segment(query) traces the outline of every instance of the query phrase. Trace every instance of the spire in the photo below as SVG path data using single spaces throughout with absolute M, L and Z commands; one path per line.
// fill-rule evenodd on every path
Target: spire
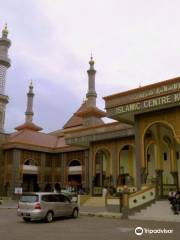
M 7 70 L 11 65 L 10 58 L 9 60 L 8 54 L 8 50 L 11 45 L 11 41 L 7 38 L 8 34 L 7 23 L 2 31 L 2 36 L 0 36 L 0 107 L 0 132 L 4 132 L 4 128 L 6 109 L 6 105 L 8 102 L 8 96 L 7 96 L 5 91 L 6 83 Z
M 29 86 L 29 92 L 27 94 L 27 109 L 25 113 L 25 123 L 16 127 L 15 129 L 19 131 L 24 130 L 41 131 L 42 129 L 41 127 L 33 123 L 33 114 L 34 116 L 33 109 L 33 99 L 34 95 L 33 90 L 33 86 L 32 79 Z
M 91 52 L 91 57 L 89 62 L 90 66 L 90 70 L 94 70 L 94 62 L 93 57 Z
M 89 70 L 87 71 L 88 75 L 88 91 L 86 95 L 87 99 L 87 103 L 92 106 L 96 106 L 96 102 L 97 94 L 95 90 L 95 78 L 96 70 L 94 68 L 94 61 L 91 53 L 91 57 L 89 62 L 90 66 Z
M 32 79 L 29 86 L 29 92 L 27 94 L 27 109 L 25 113 L 25 122 L 31 122 L 32 124 L 33 118 L 33 114 L 34 116 L 33 109 L 33 96 L 34 98 L 33 88 Z
M 8 34 L 8 31 L 7 24 L 6 22 L 4 29 L 2 31 L 2 38 L 7 38 Z

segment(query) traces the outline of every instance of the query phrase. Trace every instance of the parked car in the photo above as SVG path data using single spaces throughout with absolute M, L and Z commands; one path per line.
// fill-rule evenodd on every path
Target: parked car
M 52 222 L 54 218 L 64 216 L 70 216 L 74 218 L 78 218 L 79 208 L 77 204 L 77 203 L 71 201 L 69 197 L 64 194 L 60 193 L 56 193 L 39 192 L 35 193 L 23 193 L 20 198 L 18 205 L 18 207 L 17 214 L 24 219 L 24 221 L 28 222 L 32 220 L 39 220 L 43 219 L 47 222 Z

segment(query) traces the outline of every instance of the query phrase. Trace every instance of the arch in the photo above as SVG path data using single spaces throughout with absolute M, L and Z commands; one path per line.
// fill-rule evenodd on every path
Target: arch
M 34 166 L 38 166 L 38 165 L 37 161 L 31 158 L 29 159 L 24 160 L 23 166 L 24 165 Z
M 75 160 L 71 160 L 68 165 L 70 167 L 77 166 L 81 166 L 82 165 L 80 160 L 74 159 Z
M 163 140 L 170 148 L 172 146 L 172 142 L 170 138 L 168 136 L 164 136 L 163 139 Z
M 142 149 L 145 149 L 145 137 L 147 132 L 153 125 L 157 124 L 161 124 L 170 129 L 171 131 L 172 129 L 173 135 L 173 136 L 176 140 L 176 134 L 174 128 L 172 124 L 164 120 L 157 120 L 159 121 L 154 121 L 150 123 L 143 129 L 141 137 L 140 143 L 142 147 Z M 145 152 L 142 151 L 142 167 L 145 168 Z
M 82 189 L 82 177 L 83 171 L 82 164 L 82 160 L 76 159 L 72 159 L 68 161 L 66 166 L 67 168 L 67 180 L 68 188 L 72 190 L 72 189 L 78 191 L 81 187 Z
M 155 140 L 153 140 L 149 142 L 146 147 L 145 152 L 145 171 L 144 175 L 145 173 L 144 179 L 145 183 L 152 183 L 152 182 L 155 177 L 156 172 L 155 174 L 156 163 L 155 161 L 157 153 L 157 148 Z
M 155 121 L 148 124 L 145 128 L 142 135 L 143 136 L 143 140 L 148 129 L 150 129 L 153 125 L 158 123 L 166 126 L 167 128 L 167 126 L 172 130 L 174 138 L 175 136 L 176 138 L 176 134 L 174 128 L 172 124 L 167 122 L 168 121 L 160 120 L 157 121 Z
M 119 175 L 118 180 L 118 184 L 121 185 L 132 185 L 134 184 L 135 170 L 135 146 L 132 144 L 125 144 L 123 145 L 122 145 L 119 151 L 118 171 Z
M 95 152 L 94 167 L 94 175 L 95 177 L 94 182 L 94 186 L 105 187 L 112 184 L 111 181 L 112 181 L 111 170 L 111 165 L 110 152 L 105 148 L 100 148 Z
M 23 163 L 22 174 L 22 183 L 23 191 L 28 192 L 32 192 L 37 191 L 35 192 L 39 191 L 40 188 L 38 182 L 40 170 L 39 172 L 39 166 L 37 161 L 31 158 L 28 159 L 25 159 Z
M 97 149 L 96 150 L 94 155 L 96 156 L 97 153 L 101 151 L 105 153 L 107 157 L 111 158 L 109 157 L 112 155 L 110 153 L 110 149 L 109 149 L 105 147 L 100 147 Z
M 134 151 L 135 149 L 135 145 L 131 143 L 126 143 L 128 144 L 124 144 L 120 147 L 120 151 L 119 149 L 118 153 L 119 155 L 121 151 L 126 145 L 127 147 L 127 145 L 132 147 Z
M 145 148 L 145 167 L 147 167 L 147 160 L 148 150 L 151 145 L 156 145 L 156 144 L 155 140 L 150 140 L 152 141 L 148 142 L 147 146 Z
M 174 172 L 176 168 L 176 161 L 175 157 L 176 149 L 177 140 L 175 144 L 176 134 L 174 128 L 171 123 L 169 123 L 163 120 L 164 121 L 155 121 L 149 124 L 148 125 L 144 130 L 142 138 L 142 146 L 144 150 L 143 155 L 144 153 L 144 163 L 145 173 L 154 176 L 159 179 L 161 186 L 161 194 L 163 191 L 163 187 L 168 184 L 174 184 L 174 182 L 172 172 Z M 154 139 L 150 141 L 147 141 L 147 138 L 146 134 L 149 130 L 153 133 L 154 137 Z M 148 151 L 151 147 L 151 160 L 149 164 L 148 162 Z M 162 174 L 158 175 L 157 174 L 161 173 Z

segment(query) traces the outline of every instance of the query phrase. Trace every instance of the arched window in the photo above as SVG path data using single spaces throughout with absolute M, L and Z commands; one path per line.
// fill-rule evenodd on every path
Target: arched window
M 25 161 L 24 164 L 25 165 L 34 166 L 38 166 L 37 162 L 36 161 L 32 159 L 29 159 Z
M 69 167 L 76 166 L 81 166 L 81 165 L 80 161 L 76 160 L 73 160 L 69 163 Z

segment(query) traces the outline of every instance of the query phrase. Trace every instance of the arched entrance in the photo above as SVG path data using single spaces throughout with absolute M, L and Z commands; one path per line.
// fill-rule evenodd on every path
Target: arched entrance
M 110 154 L 108 150 L 102 149 L 103 150 L 98 150 L 95 156 L 95 171 L 94 186 L 101 187 L 107 187 L 111 185 L 112 183 L 112 177 L 110 173 Z
M 119 170 L 118 185 L 134 185 L 135 169 L 135 155 L 133 146 L 129 145 L 126 145 L 122 147 L 119 153 Z
M 179 181 L 178 177 L 179 171 L 178 159 L 179 153 L 179 145 L 176 141 L 174 137 L 172 129 L 168 125 L 158 122 L 151 125 L 147 130 L 144 136 L 144 142 L 145 150 L 144 148 L 145 156 L 145 166 L 144 183 L 151 183 L 156 183 L 157 189 L 158 187 L 158 192 L 159 196 L 167 195 L 169 191 L 177 190 L 179 185 Z
M 23 188 L 23 192 L 36 192 L 40 190 L 39 188 L 38 181 L 38 176 L 39 170 L 38 165 L 36 161 L 32 159 L 29 159 L 25 161 L 23 165 L 23 182 L 22 186 Z
M 157 148 L 155 143 L 154 142 L 150 142 L 148 146 L 147 145 L 146 155 L 145 153 L 146 157 L 146 171 L 145 180 L 144 178 L 145 182 L 146 183 L 150 184 L 154 181 L 152 180 L 155 179 L 156 175 L 155 168 L 156 170 L 155 165 L 155 160 L 157 152 Z
M 68 183 L 69 187 L 73 188 L 78 191 L 81 187 L 82 189 L 82 166 L 80 161 L 78 160 L 73 160 L 69 162 L 68 169 Z

